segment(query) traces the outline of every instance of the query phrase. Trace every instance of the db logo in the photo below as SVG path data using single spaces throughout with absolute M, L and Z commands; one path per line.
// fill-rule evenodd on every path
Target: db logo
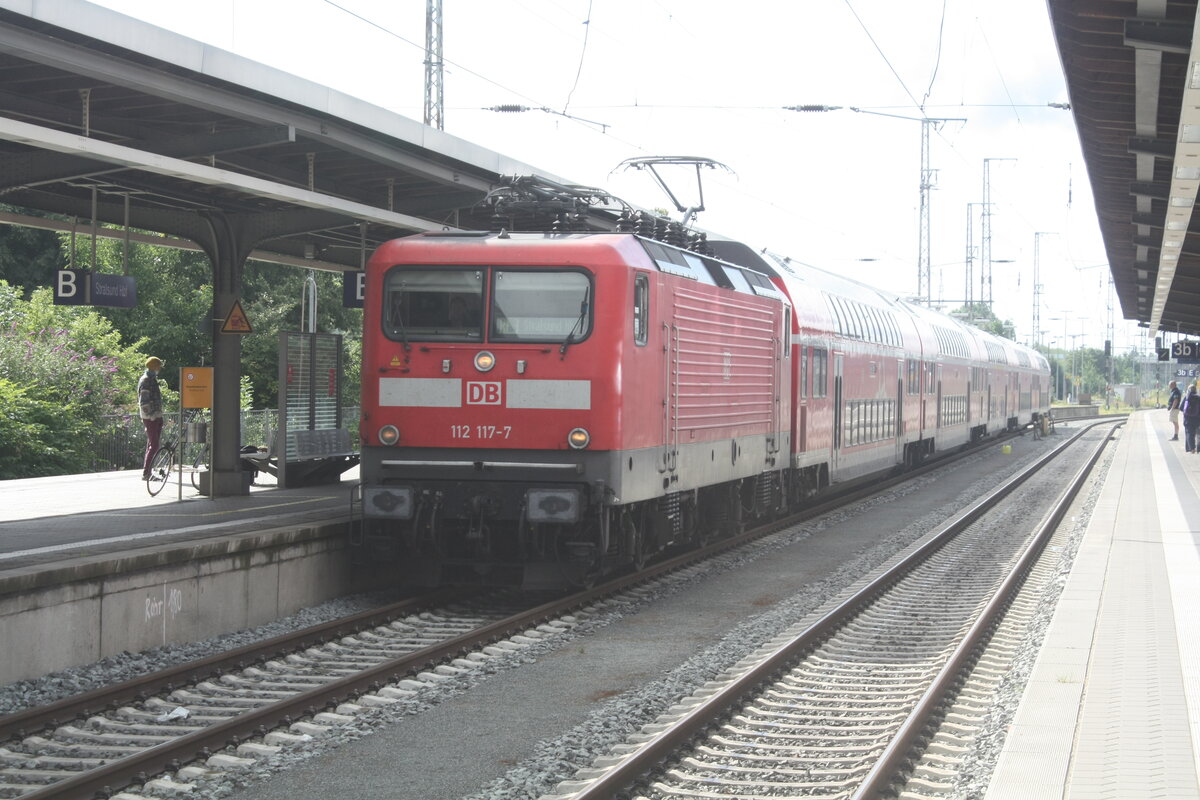
M 501 405 L 501 384 L 497 382 L 470 382 L 466 383 L 467 395 L 467 404 L 482 405 Z

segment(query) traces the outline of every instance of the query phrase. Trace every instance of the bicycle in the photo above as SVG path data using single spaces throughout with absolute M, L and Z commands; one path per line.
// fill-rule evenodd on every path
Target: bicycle
M 166 484 L 175 466 L 177 454 L 181 443 L 175 435 L 166 437 L 152 458 L 149 478 L 146 482 L 147 490 L 151 496 L 156 496 Z M 199 490 L 199 479 L 200 467 L 205 464 L 209 446 L 206 440 L 193 458 L 191 471 L 191 481 L 194 488 Z M 199 412 L 193 411 L 185 416 L 185 423 L 201 421 Z
M 173 438 L 164 438 L 164 441 L 155 453 L 151 462 L 149 477 L 145 482 L 147 490 L 151 496 L 156 496 L 166 484 L 169 479 L 173 469 L 175 458 L 177 443 Z
M 200 491 L 200 476 L 202 466 L 207 466 L 207 460 L 209 449 L 209 445 L 206 440 L 201 446 L 194 457 L 190 473 L 191 477 L 191 482 L 195 490 Z

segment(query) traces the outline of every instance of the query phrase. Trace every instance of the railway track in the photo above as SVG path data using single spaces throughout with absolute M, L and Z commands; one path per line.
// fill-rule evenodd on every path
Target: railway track
M 1052 502 L 1051 512 L 1031 514 L 1037 496 L 1054 486 L 1053 477 L 1031 482 L 1030 478 L 1054 471 L 1067 442 L 929 536 L 898 563 L 867 582 L 819 618 L 808 620 L 729 670 L 724 677 L 678 703 L 668 713 L 572 779 L 564 782 L 542 800 L 593 800 L 617 797 L 664 798 L 775 797 L 852 798 L 949 796 L 956 757 L 968 735 L 983 686 L 994 685 L 1004 668 L 989 657 L 977 665 L 979 655 L 1103 450 L 1106 436 Z M 1030 522 L 1020 535 L 1009 535 L 1012 522 L 993 522 L 997 514 L 1008 520 L 1025 516 Z
M 571 628 L 570 613 L 604 597 L 654 579 L 798 521 L 793 517 L 664 562 L 638 574 L 532 608 L 509 596 L 445 592 L 411 600 L 152 675 L 142 679 L 0 719 L 0 798 L 105 797 L 128 787 L 144 787 L 150 793 L 179 791 L 212 769 L 237 768 L 345 722 L 364 707 L 395 703 L 428 684 L 477 668 L 482 661 Z M 810 517 L 903 480 L 899 478 L 865 487 L 805 512 Z

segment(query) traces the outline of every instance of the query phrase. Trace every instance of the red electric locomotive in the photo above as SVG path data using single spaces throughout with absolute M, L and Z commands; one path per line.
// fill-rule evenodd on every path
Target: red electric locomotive
M 636 567 L 658 550 L 782 509 L 791 443 L 790 305 L 769 275 L 628 233 L 428 233 L 390 242 L 378 249 L 367 266 L 362 383 L 362 453 L 364 540 L 403 547 L 405 578 L 426 583 L 481 581 L 537 586 L 580 583 L 623 564 Z

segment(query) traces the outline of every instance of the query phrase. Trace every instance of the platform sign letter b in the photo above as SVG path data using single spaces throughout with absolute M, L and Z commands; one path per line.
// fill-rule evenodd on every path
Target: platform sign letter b
M 56 280 L 54 290 L 54 305 L 88 305 L 87 288 L 88 273 L 84 270 L 75 270 L 65 269 L 56 271 Z

